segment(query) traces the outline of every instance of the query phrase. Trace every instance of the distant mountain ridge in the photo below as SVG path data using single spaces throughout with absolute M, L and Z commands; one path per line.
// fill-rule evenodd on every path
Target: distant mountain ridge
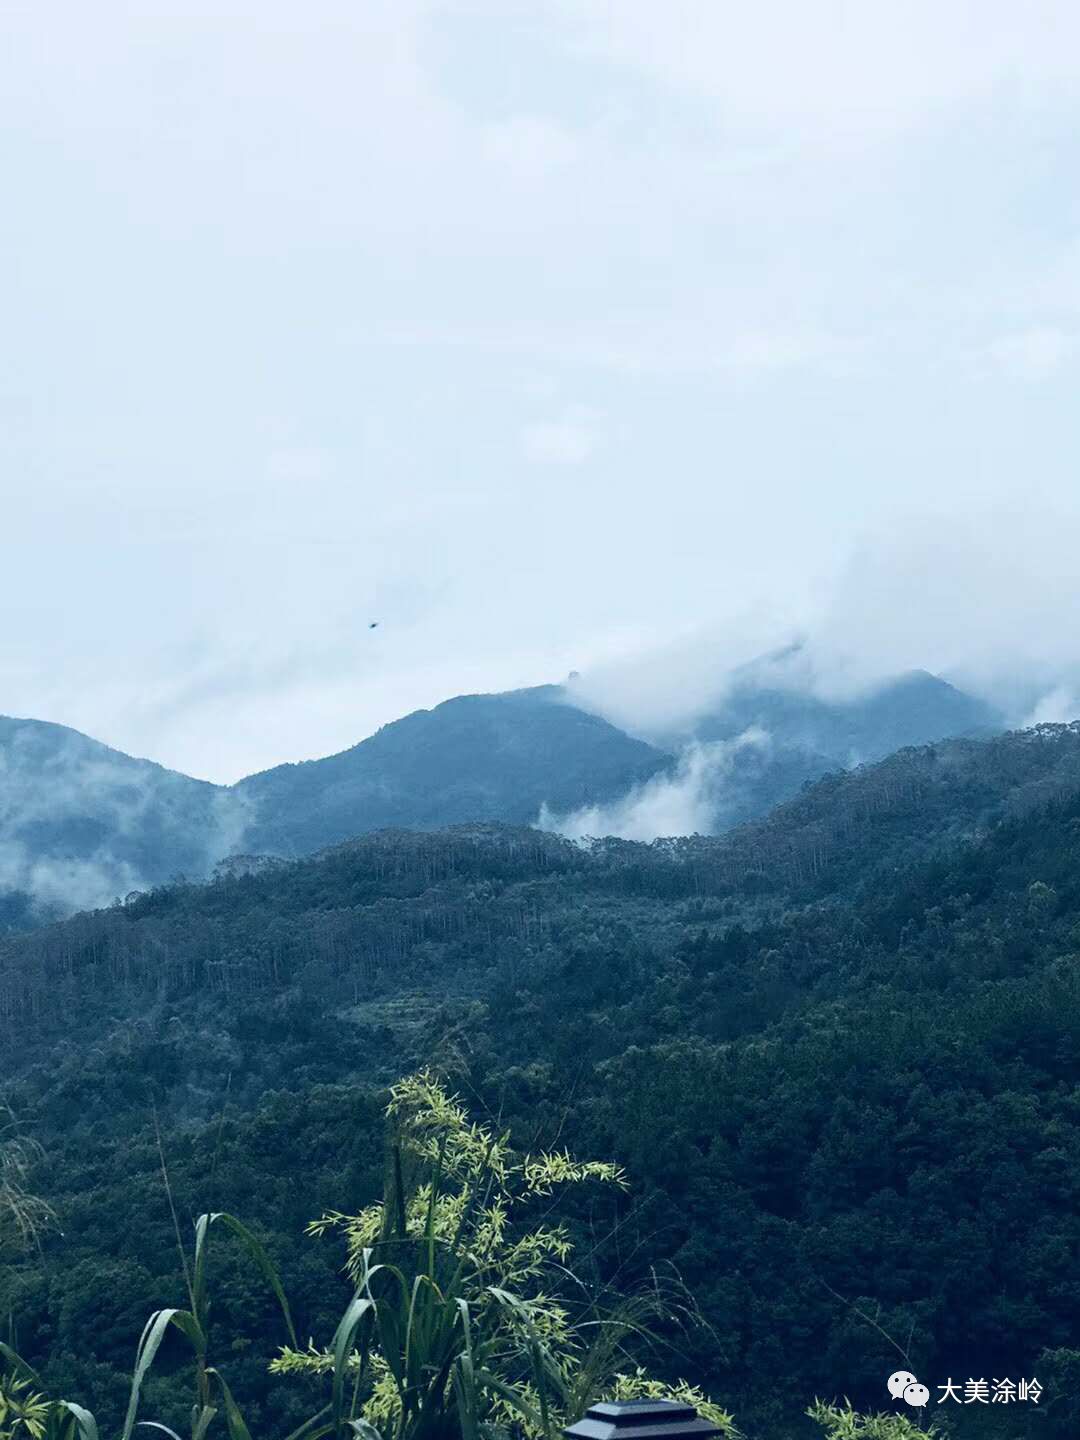
M 827 700 L 807 691 L 761 682 L 752 671 L 731 689 L 721 704 L 697 721 L 693 733 L 700 740 L 730 739 L 754 726 L 781 737 L 786 747 L 822 756 L 847 768 L 879 759 L 909 745 L 920 745 L 940 738 L 988 735 L 1004 728 L 1004 718 L 985 701 L 972 696 L 922 669 L 903 674 L 870 691 L 847 700 Z
M 159 884 L 178 873 L 200 878 L 238 845 L 247 825 L 244 803 L 225 788 L 189 777 L 147 760 L 133 758 L 77 731 L 50 722 L 0 717 L 0 930 L 102 904 L 133 889 Z
M 202 879 L 219 863 L 243 854 L 302 856 L 363 833 L 389 827 L 432 829 L 472 821 L 534 825 L 541 814 L 604 813 L 615 801 L 680 781 L 680 747 L 701 746 L 725 750 L 725 766 L 712 772 L 701 827 L 712 834 L 761 815 L 825 773 L 881 757 L 902 746 L 1001 729 L 1000 718 L 981 702 L 925 672 L 913 672 L 852 701 L 827 701 L 747 669 L 687 737 L 650 744 L 580 706 L 566 687 L 549 685 L 498 694 L 460 696 L 390 723 L 346 751 L 321 759 L 277 766 L 228 786 L 210 784 L 124 754 L 64 726 L 35 720 L 0 718 L 0 929 L 18 929 L 160 884 L 178 874 Z
M 364 831 L 392 827 L 431 829 L 473 820 L 528 824 L 535 820 L 544 802 L 566 809 L 609 799 L 663 771 L 672 762 L 668 754 L 623 732 L 605 720 L 565 702 L 562 687 L 547 686 L 501 694 L 460 696 L 392 722 L 350 749 L 324 759 L 280 766 L 239 781 L 233 790 L 249 803 L 255 817 L 245 843 L 254 849 L 290 855 L 306 854 Z
M 1003 717 L 983 701 L 961 691 L 939 677 L 922 670 L 906 673 L 867 693 L 843 701 L 824 699 L 808 691 L 757 683 L 752 673 L 731 689 L 723 703 L 698 720 L 693 732 L 696 743 L 730 742 L 742 735 L 761 733 L 772 742 L 762 749 L 741 748 L 734 772 L 724 776 L 720 829 L 750 820 L 798 794 L 805 784 L 831 772 L 875 762 L 902 749 L 951 738 L 985 738 L 1004 729 Z
M 427 829 L 479 819 L 531 824 L 549 796 L 566 809 L 610 799 L 670 766 L 672 757 L 591 714 L 563 702 L 561 687 L 547 686 L 504 694 L 457 697 L 384 726 L 372 736 L 337 756 L 275 767 L 227 787 L 204 782 L 120 752 L 67 727 L 30 719 L 0 718 L 0 931 L 104 905 L 134 889 L 150 888 L 180 874 L 199 880 L 229 857 L 250 852 L 298 857 L 363 832 L 394 826 Z
M 542 817 L 549 828 L 575 838 L 611 834 L 627 839 L 649 840 L 665 834 L 718 834 L 759 816 L 797 795 L 805 785 L 827 774 L 870 763 L 906 747 L 944 739 L 986 737 L 1004 730 L 1004 718 L 986 704 L 925 671 L 913 671 L 846 699 L 827 699 L 814 692 L 810 678 L 789 663 L 799 658 L 797 646 L 734 671 L 721 697 L 687 726 L 672 732 L 659 731 L 643 737 L 676 754 L 675 766 L 611 805 Z

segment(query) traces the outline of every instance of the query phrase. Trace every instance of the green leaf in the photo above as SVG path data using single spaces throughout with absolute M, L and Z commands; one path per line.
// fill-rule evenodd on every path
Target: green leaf
M 261 1242 L 242 1222 L 226 1212 L 215 1212 L 208 1217 L 208 1225 L 221 1221 L 241 1240 L 275 1294 L 284 1317 L 291 1345 L 295 1348 L 299 1347 L 288 1301 L 276 1269 Z
M 362 1322 L 367 1315 L 375 1310 L 375 1302 L 367 1297 L 356 1295 L 349 1304 L 335 1334 L 333 1341 L 334 1363 L 333 1370 L 332 1405 L 333 1429 L 340 1432 L 344 1416 L 344 1384 L 347 1372 L 348 1357 L 354 1347 L 355 1337 Z
M 80 1440 L 99 1440 L 99 1433 L 95 1417 L 91 1412 L 73 1402 L 65 1401 L 59 1401 L 59 1406 L 70 1413 L 74 1418 Z
M 136 1353 L 136 1361 L 128 1407 L 120 1440 L 129 1440 L 134 1427 L 142 1384 L 153 1362 L 162 1340 L 170 1325 L 174 1325 L 191 1340 L 193 1332 L 201 1333 L 191 1313 L 175 1309 L 161 1310 L 152 1314 L 143 1330 Z
M 347 1423 L 359 1440 L 382 1440 L 380 1433 L 370 1422 L 362 1419 L 351 1419 Z
M 216 1407 L 206 1405 L 201 1410 L 192 1431 L 192 1440 L 202 1440 L 217 1413 Z
M 211 1217 L 205 1213 L 199 1216 L 195 1224 L 194 1265 L 192 1283 L 192 1301 L 193 1311 L 204 1325 L 206 1321 L 205 1309 L 206 1293 L 206 1268 L 208 1232 Z
M 220 1388 L 224 1405 L 226 1422 L 230 1440 L 251 1440 L 251 1435 L 226 1381 L 216 1368 L 208 1368 L 207 1374 L 215 1378 Z
M 320 1428 L 314 1428 L 332 1411 L 329 1403 L 289 1434 L 284 1440 L 320 1440 L 324 1436 L 330 1434 L 335 1428 L 333 1423 L 328 1423 Z
M 40 1378 L 30 1365 L 10 1346 L 4 1342 L 0 1342 L 0 1356 L 3 1356 L 17 1373 L 31 1381 L 35 1386 L 44 1389 L 44 1385 Z
M 503 1399 L 535 1429 L 539 1430 L 543 1429 L 543 1415 L 525 1400 L 514 1390 L 497 1376 L 486 1370 L 477 1370 L 476 1380 L 487 1390 Z

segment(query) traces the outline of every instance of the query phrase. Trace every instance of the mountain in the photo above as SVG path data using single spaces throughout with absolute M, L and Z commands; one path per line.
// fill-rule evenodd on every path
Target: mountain
M 889 681 L 865 694 L 841 701 L 822 699 L 808 689 L 771 685 L 758 679 L 760 667 L 750 667 L 737 675 L 722 704 L 701 718 L 693 728 L 693 737 L 702 741 L 729 740 L 751 728 L 767 732 L 779 748 L 810 754 L 831 765 L 846 768 L 877 759 L 902 748 L 952 737 L 986 734 L 1003 729 L 1003 719 L 991 706 L 923 670 L 913 671 Z
M 0 1258 L 0 1304 L 45 1382 L 116 1420 L 127 1401 L 123 1380 L 148 1311 L 183 1301 L 171 1217 L 224 1209 L 253 1224 L 283 1272 L 301 1335 L 326 1343 L 349 1295 L 337 1247 L 303 1238 L 305 1222 L 330 1208 L 354 1211 L 380 1193 L 383 1086 L 426 1064 L 522 1142 L 617 1159 L 631 1177 L 626 1199 L 572 1208 L 567 1219 L 580 1256 L 627 1288 L 675 1269 L 700 1303 L 709 1327 L 681 1330 L 655 1363 L 704 1386 L 759 1440 L 808 1435 L 801 1412 L 814 1396 L 850 1396 L 862 1410 L 881 1410 L 897 1343 L 935 1397 L 948 1376 L 1038 1378 L 1044 1404 L 1011 1409 L 996 1432 L 974 1406 L 949 1413 L 954 1439 L 1071 1440 L 1076 1435 L 1080 1238 L 1080 725 L 914 747 L 813 785 L 763 818 L 718 837 L 575 845 L 527 827 L 471 825 L 420 833 L 383 830 L 306 859 L 135 896 L 126 905 L 0 941 L 0 1064 L 10 1111 L 46 1152 L 28 1179 L 59 1211 L 41 1257 Z M 266 1371 L 282 1335 L 271 1296 L 263 1303 L 239 1257 L 222 1245 L 212 1258 L 219 1362 L 259 1433 L 282 1433 L 301 1409 L 294 1387 Z M 155 1377 L 154 1414 L 177 1427 L 187 1398 L 182 1375 Z
M 132 890 L 162 883 L 180 872 L 199 879 L 238 844 L 246 824 L 242 800 L 223 789 L 116 751 L 74 730 L 41 721 L 0 717 L 0 929 L 105 903 Z
M 566 702 L 559 687 L 547 686 L 500 695 L 463 696 L 394 722 L 340 755 L 276 768 L 227 787 L 212 785 L 123 754 L 62 725 L 0 717 L 0 932 L 106 904 L 132 890 L 153 887 L 180 873 L 201 879 L 227 857 L 251 852 L 298 856 L 357 834 L 394 824 L 422 828 L 488 818 L 530 824 L 550 798 L 567 808 L 608 800 L 666 768 L 671 757 Z
M 658 791 L 693 792 L 693 805 L 658 806 L 652 834 L 682 827 L 716 833 L 764 813 L 822 775 L 906 745 L 993 728 L 997 719 L 986 706 L 923 671 L 900 678 L 873 694 L 843 703 L 823 701 L 805 689 L 778 684 L 773 671 L 760 667 L 738 674 L 724 699 L 689 737 L 650 745 L 572 703 L 572 692 L 554 684 L 502 694 L 461 696 L 397 720 L 339 755 L 274 768 L 223 788 L 120 753 L 74 731 L 32 720 L 0 719 L 0 930 L 19 928 L 160 884 L 178 873 L 203 878 L 222 860 L 247 853 L 294 857 L 384 827 L 433 828 L 477 820 L 533 825 L 543 813 L 574 834 L 561 817 L 585 816 L 596 833 L 641 833 L 640 817 L 625 829 L 615 809 L 652 804 Z
M 281 766 L 243 780 L 234 789 L 254 815 L 244 843 L 248 848 L 288 855 L 305 854 L 363 832 L 386 827 L 432 828 L 464 822 L 494 820 L 522 824 L 533 824 L 545 802 L 562 811 L 609 800 L 666 769 L 671 757 L 567 702 L 560 686 L 546 686 L 501 694 L 461 696 L 395 721 L 349 750 L 324 759 Z
M 901 749 L 953 737 L 990 735 L 1003 729 L 1003 718 L 990 706 L 925 671 L 913 671 L 846 700 L 824 700 L 806 686 L 775 683 L 776 661 L 769 657 L 737 672 L 721 703 L 698 719 L 682 743 L 668 739 L 683 754 L 696 754 L 703 787 L 700 806 L 710 815 L 709 830 L 715 834 L 757 817 L 794 796 L 811 780 L 882 758 Z
M 611 804 L 565 813 L 546 811 L 542 823 L 571 838 L 609 834 L 643 840 L 674 833 L 721 834 L 796 796 L 811 780 L 881 758 L 899 749 L 948 737 L 992 734 L 1004 728 L 1002 718 L 989 706 L 924 671 L 913 672 L 843 700 L 827 700 L 816 694 L 796 646 L 737 669 L 729 678 L 721 700 L 686 727 L 645 736 L 674 754 L 672 766 Z

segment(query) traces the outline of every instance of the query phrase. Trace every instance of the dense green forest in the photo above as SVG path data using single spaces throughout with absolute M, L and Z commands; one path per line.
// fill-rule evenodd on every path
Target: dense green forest
M 630 1189 L 571 1198 L 567 1217 L 584 1271 L 633 1290 L 660 1264 L 679 1273 L 709 1322 L 670 1335 L 654 1366 L 694 1380 L 727 1408 L 751 1440 L 814 1433 L 802 1413 L 815 1395 L 881 1409 L 885 1377 L 902 1363 L 926 1380 L 1038 1376 L 1040 1405 L 932 1407 L 957 1435 L 1074 1437 L 1080 1415 L 1080 728 L 1055 726 L 986 741 L 947 741 L 816 783 L 765 819 L 720 838 L 579 846 L 530 830 L 478 825 L 434 833 L 381 832 L 301 862 L 236 862 L 210 886 L 171 886 L 0 944 L 0 1053 L 14 1132 L 43 1148 L 26 1179 L 57 1215 L 35 1248 L 5 1252 L 0 1297 L 7 1335 L 57 1392 L 92 1403 L 101 1419 L 122 1412 L 136 1342 L 148 1311 L 179 1300 L 182 1282 L 163 1162 L 182 1230 L 202 1211 L 228 1210 L 252 1225 L 281 1269 L 301 1336 L 326 1344 L 351 1293 L 341 1246 L 303 1233 L 324 1210 L 358 1211 L 382 1189 L 386 1087 L 426 1065 L 523 1148 L 566 1146 L 625 1166 Z M 304 1409 L 303 1382 L 267 1372 L 282 1337 L 275 1303 L 239 1251 L 220 1245 L 213 1324 L 227 1351 L 222 1367 L 264 1436 L 284 1435 Z M 147 1396 L 164 1415 L 180 1401 L 180 1350 L 147 1381 Z
M 560 818 L 632 797 L 648 786 L 677 776 L 701 743 L 726 750 L 722 781 L 701 791 L 702 827 L 719 834 L 795 796 L 804 782 L 909 745 L 1000 730 L 1000 717 L 985 704 L 922 671 L 896 678 L 867 695 L 829 704 L 782 678 L 783 656 L 768 656 L 734 674 L 721 708 L 700 717 L 695 731 L 652 735 L 648 744 L 574 703 L 573 689 L 550 684 L 498 694 L 464 695 L 404 716 L 339 754 L 275 767 L 226 786 L 214 785 L 124 754 L 64 726 L 0 716 L 0 853 L 0 934 L 32 927 L 183 876 L 205 881 L 218 862 L 249 852 L 296 859 L 365 833 L 391 827 L 425 830 L 481 821 L 560 828 Z M 761 741 L 726 746 L 749 733 Z M 785 658 L 797 662 L 797 646 Z

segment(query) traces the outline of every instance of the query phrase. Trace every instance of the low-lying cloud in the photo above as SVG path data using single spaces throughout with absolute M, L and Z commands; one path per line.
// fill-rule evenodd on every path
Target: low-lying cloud
M 245 797 L 122 755 L 75 732 L 33 722 L 0 719 L 0 896 L 29 896 L 33 911 L 41 918 L 104 906 L 134 890 L 150 888 L 181 872 L 196 880 L 208 874 L 217 862 L 240 847 L 251 809 Z
M 690 744 L 680 752 L 673 770 L 634 787 L 626 795 L 604 805 L 588 806 L 562 816 L 543 806 L 537 823 L 540 828 L 577 840 L 609 836 L 644 842 L 667 836 L 713 833 L 730 808 L 727 788 L 740 755 L 749 751 L 768 752 L 771 738 L 761 729 L 750 729 L 733 740 Z
M 665 646 L 640 649 L 575 676 L 567 688 L 572 701 L 645 738 L 672 742 L 691 733 L 696 719 L 716 708 L 733 687 L 749 677 L 762 688 L 802 691 L 833 702 L 869 694 L 889 680 L 913 670 L 927 670 L 994 705 L 1013 727 L 1080 717 L 1080 646 L 1074 620 L 1080 609 L 1080 519 L 1054 512 L 996 509 L 963 520 L 930 514 L 909 517 L 865 536 L 799 614 L 763 606 L 734 614 L 726 622 L 692 628 Z

